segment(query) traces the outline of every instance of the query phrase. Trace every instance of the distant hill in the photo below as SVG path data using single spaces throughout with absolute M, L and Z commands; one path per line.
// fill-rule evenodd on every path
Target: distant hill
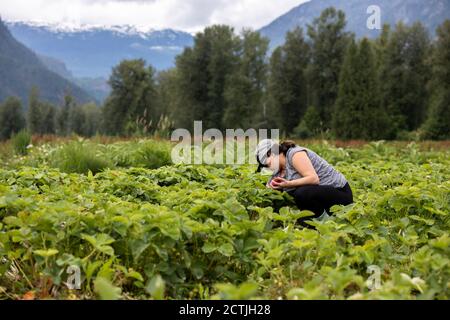
M 163 70 L 174 66 L 176 56 L 182 52 L 184 48 L 192 46 L 194 42 L 193 34 L 170 29 L 158 30 L 140 30 L 132 26 L 94 26 L 82 25 L 74 28 L 63 25 L 28 22 L 8 21 L 7 25 L 14 37 L 42 56 L 46 66 L 57 73 L 76 83 L 100 101 L 107 95 L 106 81 L 112 70 L 121 60 L 142 58 L 159 70 Z M 345 11 L 347 20 L 347 30 L 354 32 L 358 38 L 365 36 L 372 38 L 379 36 L 380 30 L 369 30 L 366 24 L 368 17 L 367 8 L 373 4 L 381 8 L 381 23 L 395 24 L 401 20 L 408 24 L 420 20 L 433 36 L 437 26 L 450 17 L 450 0 L 312 0 L 296 7 L 258 31 L 270 39 L 272 49 L 284 42 L 286 32 L 300 26 L 306 30 L 306 25 L 311 23 L 325 9 L 332 6 Z M 71 75 L 65 74 L 65 68 Z
M 94 99 L 78 86 L 46 68 L 46 67 L 35 53 L 16 40 L 11 34 L 3 22 L 0 19 L 0 102 L 10 96 L 16 96 L 21 98 L 27 108 L 28 97 L 33 85 L 39 88 L 41 99 L 56 104 L 60 104 L 63 100 L 65 93 L 71 93 L 79 103 L 86 103 Z
M 72 29 L 58 25 L 47 25 L 28 22 L 7 22 L 8 27 L 17 39 L 31 48 L 37 53 L 63 61 L 76 78 L 86 77 L 91 78 L 108 78 L 113 67 L 117 65 L 122 59 L 130 59 L 143 58 L 158 70 L 162 70 L 174 66 L 175 56 L 181 53 L 185 46 L 193 46 L 193 36 L 188 33 L 169 29 L 161 30 L 140 31 L 133 27 L 127 26 L 104 27 L 100 26 L 82 26 Z
M 67 69 L 65 63 L 55 58 L 46 56 L 45 55 L 37 54 L 38 57 L 41 61 L 48 69 L 69 80 L 73 78 L 73 75 L 71 71 Z
M 446 19 L 450 19 L 450 0 L 344 0 L 312 0 L 294 8 L 287 13 L 281 16 L 268 25 L 260 29 L 261 33 L 270 39 L 272 48 L 284 43 L 285 36 L 286 32 L 293 29 L 297 26 L 303 27 L 306 33 L 306 25 L 311 24 L 314 18 L 319 17 L 322 11 L 328 7 L 334 7 L 345 12 L 347 21 L 347 30 L 354 32 L 357 37 L 365 37 L 373 38 L 379 36 L 380 30 L 371 30 L 367 28 L 367 20 L 369 16 L 367 13 L 367 8 L 372 5 L 376 5 L 380 7 L 381 11 L 381 24 L 385 23 L 393 25 L 402 20 L 404 23 L 409 24 L 418 21 L 422 22 L 427 28 L 432 36 L 435 32 L 436 28 Z
M 66 67 L 65 63 L 57 59 L 50 57 L 39 55 L 39 58 L 44 64 L 48 69 L 56 73 L 66 79 L 74 83 L 84 90 L 98 102 L 103 103 L 109 95 L 111 91 L 109 84 L 107 83 L 107 79 L 102 77 L 92 78 L 87 77 L 79 78 L 74 77 L 71 71 Z

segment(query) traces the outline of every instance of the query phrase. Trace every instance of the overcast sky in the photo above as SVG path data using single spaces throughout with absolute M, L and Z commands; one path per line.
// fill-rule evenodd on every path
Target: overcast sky
M 209 25 L 219 23 L 231 25 L 239 30 L 243 27 L 249 27 L 257 29 L 269 23 L 292 8 L 309 0 L 0 0 L 0 14 L 5 20 L 20 21 L 34 21 L 66 24 L 71 25 L 83 24 L 94 25 L 117 25 L 128 24 L 142 27 L 159 29 L 164 28 L 171 28 L 193 32 L 198 31 Z

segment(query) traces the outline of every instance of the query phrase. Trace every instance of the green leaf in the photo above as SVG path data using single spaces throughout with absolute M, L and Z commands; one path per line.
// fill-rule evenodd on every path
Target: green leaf
M 59 251 L 55 249 L 49 249 L 47 250 L 34 250 L 33 253 L 39 256 L 46 258 L 53 256 L 59 253 Z
M 204 270 L 207 269 L 207 268 L 203 262 L 201 260 L 197 259 L 198 260 L 193 261 L 191 267 L 191 271 L 195 278 L 199 280 L 204 277 Z
M 90 283 L 92 277 L 95 271 L 102 265 L 102 261 L 96 261 L 92 263 L 88 263 L 87 267 L 86 268 L 86 279 L 87 283 Z
M 146 287 L 146 291 L 151 295 L 153 299 L 158 300 L 162 300 L 164 299 L 165 287 L 165 283 L 161 276 L 157 275 L 151 279 Z
M 432 226 L 435 222 L 435 220 L 431 219 L 426 219 L 419 216 L 413 215 L 412 215 L 408 217 L 410 218 L 410 219 L 421 222 L 425 223 L 427 225 Z
M 121 298 L 121 290 L 120 288 L 115 286 L 108 280 L 102 277 L 97 277 L 94 282 L 94 291 L 97 293 L 101 300 L 117 300 Z
M 441 249 L 446 249 L 450 247 L 450 237 L 446 234 L 438 238 L 430 241 L 430 242 L 433 247 Z
M 130 246 L 133 257 L 135 260 L 136 261 L 138 260 L 141 255 L 150 245 L 150 243 L 146 243 L 146 242 L 140 239 L 139 239 L 131 242 Z
M 217 248 L 215 244 L 211 243 L 208 242 L 203 245 L 202 250 L 205 253 L 211 253 L 217 250 Z
M 82 239 L 83 239 L 89 242 L 97 251 L 101 252 L 110 256 L 114 256 L 114 250 L 111 246 L 107 245 L 112 243 L 116 240 L 114 239 L 108 235 L 103 233 L 95 236 L 96 237 L 85 234 L 82 234 Z
M 128 277 L 126 278 L 132 278 L 142 282 L 144 281 L 144 279 L 140 273 L 136 271 L 131 271 L 129 272 L 128 272 L 126 276 Z
M 101 277 L 107 279 L 107 280 L 111 280 L 113 276 L 115 271 L 111 266 L 113 262 L 114 258 L 111 258 L 101 267 L 97 274 L 97 277 Z
M 23 226 L 23 222 L 18 218 L 14 216 L 8 216 L 4 218 L 3 221 L 6 225 L 13 226 L 19 226 L 19 227 Z
M 228 243 L 224 244 L 223 244 L 219 247 L 218 251 L 225 256 L 230 257 L 233 255 L 234 251 L 234 249 L 232 245 Z

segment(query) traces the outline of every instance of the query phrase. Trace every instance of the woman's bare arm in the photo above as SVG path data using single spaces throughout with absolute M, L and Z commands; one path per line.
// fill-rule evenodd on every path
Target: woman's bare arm
M 305 151 L 301 152 L 298 152 L 294 154 L 292 161 L 293 166 L 302 177 L 302 178 L 286 182 L 287 186 L 282 186 L 285 188 L 293 188 L 306 185 L 319 185 L 320 180 L 306 152 Z

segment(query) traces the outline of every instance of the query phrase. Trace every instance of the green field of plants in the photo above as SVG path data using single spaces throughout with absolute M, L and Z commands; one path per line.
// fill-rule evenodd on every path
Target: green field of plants
M 323 299 L 450 299 L 450 152 L 448 148 L 423 148 L 417 143 L 398 145 L 394 143 L 374 142 L 357 147 L 338 147 L 325 141 L 306 145 L 331 163 L 347 177 L 353 189 L 355 204 L 333 207 L 334 215 L 326 221 L 311 221 L 311 228 L 303 228 L 295 222 L 310 213 L 298 211 L 289 195 L 265 188 L 267 176 L 255 173 L 255 165 L 232 166 L 174 165 L 170 163 L 171 144 L 163 141 L 142 140 L 103 144 L 91 141 L 75 141 L 37 144 L 26 148 L 12 156 L 6 149 L 14 146 L 2 146 L 0 172 L 0 299 Z

